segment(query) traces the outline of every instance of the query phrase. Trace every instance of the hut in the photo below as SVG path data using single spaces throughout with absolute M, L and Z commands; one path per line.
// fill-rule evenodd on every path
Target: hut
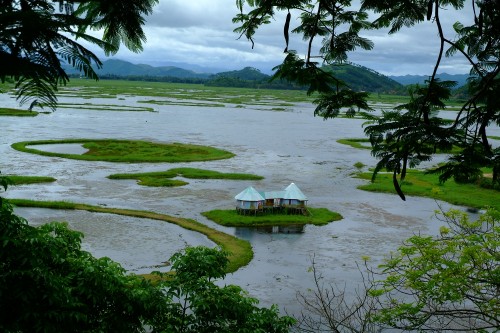
M 298 186 L 292 183 L 287 187 L 286 187 L 284 191 L 284 195 L 282 201 L 282 206 L 286 208 L 292 209 L 304 214 L 307 213 L 307 203 L 308 199 L 307 198 L 298 187 Z
M 298 186 L 292 183 L 282 191 L 273 191 L 259 192 L 250 186 L 234 197 L 237 200 L 236 209 L 239 213 L 245 214 L 251 212 L 256 214 L 258 212 L 280 212 L 284 210 L 290 213 L 298 213 L 307 214 L 307 198 L 298 187 Z
M 242 214 L 262 212 L 265 201 L 265 198 L 256 190 L 252 186 L 248 187 L 237 195 L 234 197 L 237 201 L 236 208 L 237 212 Z

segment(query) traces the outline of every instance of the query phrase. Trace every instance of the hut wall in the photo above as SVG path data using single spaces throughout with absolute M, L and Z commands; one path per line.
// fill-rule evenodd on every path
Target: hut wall
M 238 200 L 237 203 L 237 207 L 240 209 L 247 209 L 251 210 L 258 209 L 262 208 L 262 202 L 260 201 L 246 201 Z

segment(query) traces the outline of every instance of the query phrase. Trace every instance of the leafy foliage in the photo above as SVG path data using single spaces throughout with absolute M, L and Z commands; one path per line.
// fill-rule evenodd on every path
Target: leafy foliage
M 142 15 L 149 14 L 157 0 L 128 0 L 116 2 L 111 0 L 89 1 L 59 1 L 59 10 L 56 9 L 56 1 L 42 0 L 27 1 L 23 0 L 1 0 L 0 5 L 0 79 L 3 83 L 8 78 L 14 78 L 17 97 L 21 104 L 30 103 L 29 110 L 38 105 L 46 105 L 54 110 L 57 100 L 55 94 L 59 85 L 67 83 L 69 79 L 61 64 L 65 62 L 84 74 L 88 78 L 97 79 L 97 75 L 91 65 L 95 63 L 99 69 L 102 64 L 95 54 L 75 40 L 80 39 L 100 47 L 109 55 L 117 52 L 121 43 L 134 52 L 141 51 L 145 36 L 142 27 L 144 20 Z M 85 33 L 89 29 L 104 29 L 104 36 L 100 39 Z
M 0 219 L 0 330 L 7 332 L 91 332 L 103 331 L 141 332 L 144 324 L 152 322 L 157 313 L 162 313 L 166 303 L 166 299 L 162 292 L 146 280 L 132 275 L 126 275 L 124 269 L 107 258 L 95 259 L 87 252 L 81 250 L 81 233 L 69 230 L 64 223 L 50 223 L 37 228 L 28 225 L 26 220 L 15 215 L 11 206 L 4 198 L 1 202 Z
M 164 281 L 163 286 L 167 291 L 167 295 L 175 301 L 169 305 L 169 320 L 166 320 L 167 326 L 160 332 L 242 332 L 288 332 L 294 321 L 291 317 L 279 317 L 278 307 L 264 308 L 257 307 L 258 300 L 250 297 L 239 286 L 231 285 L 220 287 L 215 284 L 215 280 L 224 277 L 228 262 L 227 253 L 222 250 L 203 247 L 185 248 L 184 253 L 177 253 L 171 259 L 173 269 L 176 273 Z
M 426 20 L 434 23 L 439 33 L 439 48 L 432 74 L 423 86 L 410 89 L 411 101 L 385 113 L 381 119 L 375 119 L 364 129 L 373 144 L 372 152 L 379 160 L 373 175 L 384 168 L 393 172 L 394 186 L 401 198 L 406 199 L 401 186 L 408 168 L 431 159 L 437 150 L 449 150 L 453 146 L 461 148 L 461 152 L 453 155 L 447 163 L 436 170 L 443 182 L 453 177 L 457 181 L 468 182 L 475 181 L 481 173 L 482 166 L 493 169 L 493 185 L 500 181 L 500 149 L 492 147 L 488 139 L 488 127 L 493 124 L 500 125 L 500 96 L 496 93 L 500 88 L 500 3 L 496 1 L 471 1 L 473 22 L 469 27 L 457 21 L 453 26 L 456 35 L 451 39 L 444 35 L 441 19 L 442 15 L 453 15 L 447 8 L 462 10 L 467 3 L 462 0 L 439 1 L 435 0 L 395 1 L 362 0 L 357 6 L 348 0 L 332 1 L 320 0 L 251 1 L 237 0 L 237 6 L 240 12 L 232 21 L 242 24 L 234 31 L 254 42 L 254 36 L 261 25 L 270 23 L 276 11 L 286 11 L 293 14 L 299 13 L 299 25 L 294 28 L 289 27 L 289 18 L 284 25 L 285 55 L 283 63 L 277 67 L 276 77 L 307 86 L 310 94 L 317 93 L 315 114 L 327 118 L 337 117 L 342 111 L 351 116 L 362 110 L 369 110 L 364 92 L 352 90 L 335 70 L 325 70 L 332 66 L 337 67 L 348 62 L 348 53 L 357 49 L 372 50 L 373 43 L 360 35 L 363 30 L 389 28 L 389 34 L 395 34 L 404 27 L 410 28 Z M 441 81 L 436 76 L 443 57 L 462 56 L 470 65 L 469 95 L 452 123 L 440 118 L 436 111 L 445 108 L 455 82 Z M 289 30 L 302 36 L 309 44 L 304 57 L 289 49 Z M 367 10 L 377 15 L 372 22 L 368 22 Z M 312 58 L 320 59 L 329 66 L 320 67 Z M 316 37 L 322 38 L 321 46 L 317 47 L 313 42 Z M 248 5 L 250 11 L 244 13 Z
M 156 332 L 287 332 L 294 321 L 288 317 L 280 317 L 278 309 L 274 306 L 268 309 L 257 307 L 258 300 L 249 297 L 240 287 L 234 286 L 219 287 L 214 280 L 224 278 L 229 261 L 225 251 L 201 247 L 188 248 L 182 253 L 174 254 L 171 258 L 173 273 L 166 274 L 163 284 L 156 285 L 141 277 L 127 274 L 121 266 L 107 258 L 94 258 L 90 253 L 81 250 L 81 233 L 69 230 L 66 224 L 54 222 L 38 227 L 29 226 L 26 220 L 13 213 L 13 208 L 5 199 L 1 199 L 0 222 L 0 331 L 5 332 L 144 332 L 146 326 Z
M 497 331 L 500 324 L 500 292 L 498 287 L 500 279 L 500 268 L 498 264 L 500 245 L 499 232 L 500 212 L 491 209 L 472 222 L 466 213 L 454 210 L 442 214 L 445 224 L 441 227 L 439 236 L 416 235 L 411 237 L 377 269 L 368 268 L 368 257 L 363 258 L 367 272 L 361 272 L 362 284 L 353 291 L 334 283 L 325 284 L 313 258 L 311 270 L 314 276 L 315 287 L 307 293 L 298 293 L 298 300 L 304 310 L 298 321 L 298 332 L 383 332 L 396 329 L 401 331 L 422 332 L 428 331 L 433 332 L 492 332 Z
M 372 292 L 381 300 L 381 307 L 374 319 L 391 327 L 407 330 L 428 330 L 433 331 L 452 330 L 459 331 L 496 330 L 500 325 L 500 266 L 498 265 L 500 245 L 500 215 L 498 211 L 490 210 L 475 221 L 471 221 L 466 213 L 452 210 L 443 215 L 448 225 L 441 227 L 440 237 L 416 235 L 408 239 L 402 247 L 381 267 L 386 278 L 377 284 L 378 289 Z

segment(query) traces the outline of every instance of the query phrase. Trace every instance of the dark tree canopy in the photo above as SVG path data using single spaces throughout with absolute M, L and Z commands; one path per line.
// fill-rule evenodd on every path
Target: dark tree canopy
M 101 62 L 94 53 L 82 45 L 81 40 L 98 46 L 107 54 L 115 54 L 122 43 L 129 49 L 135 52 L 141 51 L 146 38 L 142 28 L 144 21 L 143 15 L 150 14 L 158 0 L 93 0 L 89 1 L 77 0 L 0 0 L 0 78 L 2 82 L 9 78 L 14 79 L 17 89 L 17 97 L 22 104 L 30 102 L 30 109 L 37 104 L 54 109 L 57 101 L 55 93 L 59 85 L 66 83 L 69 79 L 62 66 L 65 62 L 80 71 L 88 78 L 97 79 L 97 75 L 91 66 L 94 62 L 100 68 Z M 96 38 L 86 32 L 90 30 L 103 30 L 103 38 Z
M 430 68 L 432 74 L 423 86 L 418 86 L 410 92 L 410 101 L 378 117 L 374 117 L 365 130 L 372 142 L 372 154 L 379 159 L 373 177 L 382 169 L 392 172 L 394 186 L 401 198 L 406 200 L 400 184 L 404 180 L 407 170 L 431 159 L 437 150 L 450 152 L 452 147 L 458 147 L 460 152 L 455 154 L 442 166 L 436 169 L 442 182 L 452 178 L 459 182 L 474 182 L 482 174 L 481 167 L 492 168 L 493 183 L 500 182 L 500 148 L 493 148 L 488 139 L 488 129 L 492 124 L 500 125 L 500 59 L 500 2 L 491 0 L 411 0 L 400 1 L 392 0 L 363 0 L 355 10 L 352 1 L 254 0 L 238 0 L 237 5 L 241 12 L 232 20 L 241 25 L 234 31 L 250 40 L 253 46 L 256 33 L 260 26 L 270 23 L 276 11 L 288 11 L 284 27 L 285 57 L 283 63 L 277 67 L 275 76 L 307 86 L 309 93 L 317 94 L 315 114 L 327 118 L 335 118 L 340 112 L 369 111 L 366 93 L 352 90 L 334 75 L 324 69 L 323 64 L 340 66 L 348 61 L 348 53 L 358 49 L 371 50 L 374 43 L 361 36 L 365 29 L 389 28 L 389 34 L 396 34 L 403 27 L 411 28 L 425 21 L 430 21 L 435 25 L 440 43 L 434 68 Z M 469 96 L 451 123 L 439 117 L 436 111 L 446 108 L 454 82 L 437 80 L 436 75 L 440 68 L 443 57 L 461 57 L 467 61 L 470 67 Z M 446 9 L 464 10 L 466 6 L 472 8 L 472 25 L 467 26 L 459 22 L 453 24 L 453 36 L 445 36 L 441 18 L 454 13 Z M 289 49 L 289 33 L 300 34 L 309 44 L 304 57 Z M 299 26 L 290 27 L 291 13 L 299 13 Z M 376 15 L 375 21 L 368 22 L 368 12 Z M 313 42 L 317 39 L 321 39 L 320 46 Z

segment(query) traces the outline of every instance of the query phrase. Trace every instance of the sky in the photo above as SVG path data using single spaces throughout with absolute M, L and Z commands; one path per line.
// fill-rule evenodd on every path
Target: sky
M 135 55 L 124 47 L 112 58 L 129 61 L 138 64 L 148 64 L 154 66 L 177 65 L 184 68 L 189 64 L 200 71 L 216 72 L 241 69 L 248 66 L 254 67 L 265 73 L 271 73 L 274 67 L 282 62 L 285 56 L 283 52 L 285 45 L 283 34 L 283 27 L 286 13 L 279 12 L 272 23 L 258 30 L 254 38 L 255 44 L 253 50 L 251 42 L 232 31 L 238 26 L 231 21 L 238 12 L 235 0 L 160 0 L 154 9 L 154 13 L 146 18 L 144 29 L 147 39 L 142 52 Z M 405 28 L 393 35 L 388 35 L 386 31 L 367 31 L 360 34 L 374 42 L 375 46 L 372 51 L 356 51 L 349 54 L 350 61 L 377 71 L 386 75 L 431 75 L 439 48 L 439 42 L 436 25 L 429 20 L 413 28 Z M 455 35 L 450 26 L 457 20 L 469 25 L 471 9 L 467 8 L 458 12 L 450 9 L 440 11 L 441 21 L 449 38 L 454 39 Z M 462 56 L 443 59 L 438 73 L 465 74 L 470 70 Z M 304 55 L 307 45 L 300 36 L 290 36 L 289 49 Z M 296 27 L 299 22 L 295 12 L 290 23 L 290 30 Z M 107 59 L 97 48 L 90 48 L 103 60 Z

